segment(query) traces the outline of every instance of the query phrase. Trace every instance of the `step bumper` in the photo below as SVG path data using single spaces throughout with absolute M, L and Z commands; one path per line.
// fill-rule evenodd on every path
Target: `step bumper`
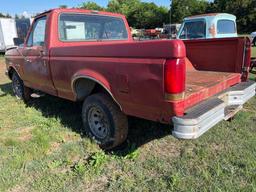
M 187 111 L 186 115 L 182 117 L 173 117 L 172 120 L 174 127 L 172 134 L 176 137 L 182 139 L 196 139 L 202 135 L 218 123 L 223 120 L 227 120 L 234 116 L 237 112 L 241 110 L 244 104 L 253 97 L 255 96 L 256 83 L 253 81 L 249 81 L 247 82 L 243 82 L 235 86 L 230 88 L 219 94 L 206 100 Z

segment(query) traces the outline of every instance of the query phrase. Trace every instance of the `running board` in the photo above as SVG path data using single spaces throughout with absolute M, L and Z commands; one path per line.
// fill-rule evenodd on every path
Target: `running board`
M 207 100 L 202 102 L 189 110 L 187 112 L 183 117 L 173 117 L 172 120 L 174 127 L 174 129 L 172 133 L 175 137 L 183 139 L 195 139 L 201 136 L 211 128 L 223 120 L 227 120 L 231 118 L 238 112 L 242 109 L 243 105 L 250 99 L 255 96 L 256 83 L 252 81 L 243 82 L 235 86 L 230 88 L 219 94 Z

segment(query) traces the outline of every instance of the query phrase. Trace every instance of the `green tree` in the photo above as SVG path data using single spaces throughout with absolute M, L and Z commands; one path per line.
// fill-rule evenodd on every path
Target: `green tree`
M 87 1 L 89 2 L 82 3 L 80 6 L 80 8 L 91 10 L 96 10 L 100 11 L 104 10 L 104 8 L 100 6 L 96 3 L 91 1 Z
M 211 5 L 211 11 L 216 12 L 224 12 L 232 14 L 237 16 L 237 20 L 238 30 L 239 33 L 248 33 L 254 30 L 256 30 L 256 0 L 215 0 Z
M 59 8 L 67 8 L 69 6 L 65 5 L 60 5 Z
M 152 3 L 141 2 L 140 0 L 132 0 L 128 1 L 122 0 L 110 0 L 108 4 L 107 11 L 113 12 L 120 13 L 125 15 L 128 21 L 130 26 L 137 28 L 150 28 L 161 27 L 163 24 L 168 22 L 168 8 L 166 7 L 161 7 L 163 6 L 158 7 L 156 4 Z
M 0 17 L 3 18 L 11 18 L 13 17 L 9 14 L 6 14 L 0 13 Z
M 86 2 L 81 5 L 81 8 L 83 8 L 91 10 L 105 10 L 110 12 L 119 13 L 125 15 L 128 21 L 130 26 L 137 28 L 150 28 L 161 27 L 163 24 L 168 22 L 168 11 L 169 11 L 167 7 L 159 6 L 158 7 L 155 3 L 151 3 L 141 2 L 141 0 L 110 0 L 107 6 L 107 8 L 104 8 L 95 3 L 90 1 Z
M 207 0 L 181 0 L 183 1 L 177 0 L 173 0 L 172 3 L 172 13 L 171 20 L 172 18 L 172 23 L 181 23 L 185 17 L 200 14 L 205 14 L 209 5 L 209 4 Z
M 168 22 L 168 8 L 162 7 L 158 7 L 156 4 L 152 3 L 144 3 L 144 2 L 139 5 L 138 10 L 137 8 L 132 16 L 132 17 L 135 24 L 135 27 L 140 28 L 152 28 L 161 27 L 163 24 Z

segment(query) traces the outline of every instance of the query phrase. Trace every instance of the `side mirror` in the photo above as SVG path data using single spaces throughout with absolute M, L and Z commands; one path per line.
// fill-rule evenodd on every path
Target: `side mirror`
M 14 44 L 15 46 L 19 46 L 23 44 L 24 44 L 24 39 L 18 38 L 13 38 Z

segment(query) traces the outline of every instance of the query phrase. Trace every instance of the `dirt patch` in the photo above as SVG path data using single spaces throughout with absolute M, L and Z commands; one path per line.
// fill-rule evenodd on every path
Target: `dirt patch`
M 81 139 L 80 135 L 72 134 L 65 134 L 63 138 L 63 142 L 77 141 Z
M 225 146 L 222 144 L 215 143 L 211 144 L 210 148 L 211 146 L 211 151 L 215 153 L 219 153 L 223 150 Z
M 5 82 L 9 80 L 8 79 L 5 75 L 6 65 L 5 67 L 4 57 L 3 59 L 0 55 L 0 84 Z
M 29 191 L 25 188 L 26 187 L 22 185 L 18 185 L 13 188 L 8 191 L 10 192 L 22 192 Z
M 139 158 L 143 161 L 145 159 L 150 155 L 151 156 L 155 156 L 160 157 L 165 159 L 166 158 L 174 158 L 180 156 L 180 152 L 181 150 L 179 146 L 176 145 L 178 144 L 168 142 L 164 140 L 161 141 L 151 142 L 143 146 L 141 150 L 139 151 L 143 151 Z
M 1 129 L 0 141 L 3 142 L 7 141 L 9 139 L 16 141 L 20 141 L 24 142 L 30 140 L 32 138 L 32 134 L 31 131 L 35 128 L 33 127 L 24 127 L 26 128 L 21 128 L 15 129 L 5 128 Z
M 17 138 L 19 141 L 27 141 L 31 139 L 32 138 L 32 134 L 31 131 L 32 131 L 34 127 L 26 127 L 28 128 L 23 128 L 16 130 L 18 131 L 20 136 Z
M 106 176 L 102 176 L 98 178 L 92 182 L 88 182 L 81 186 L 80 188 L 81 188 L 85 191 L 89 192 L 100 191 L 104 191 L 109 181 L 107 177 Z
M 52 144 L 51 142 L 51 145 L 46 154 L 49 155 L 50 155 L 56 151 L 60 148 L 61 143 L 57 142 L 53 142 Z

